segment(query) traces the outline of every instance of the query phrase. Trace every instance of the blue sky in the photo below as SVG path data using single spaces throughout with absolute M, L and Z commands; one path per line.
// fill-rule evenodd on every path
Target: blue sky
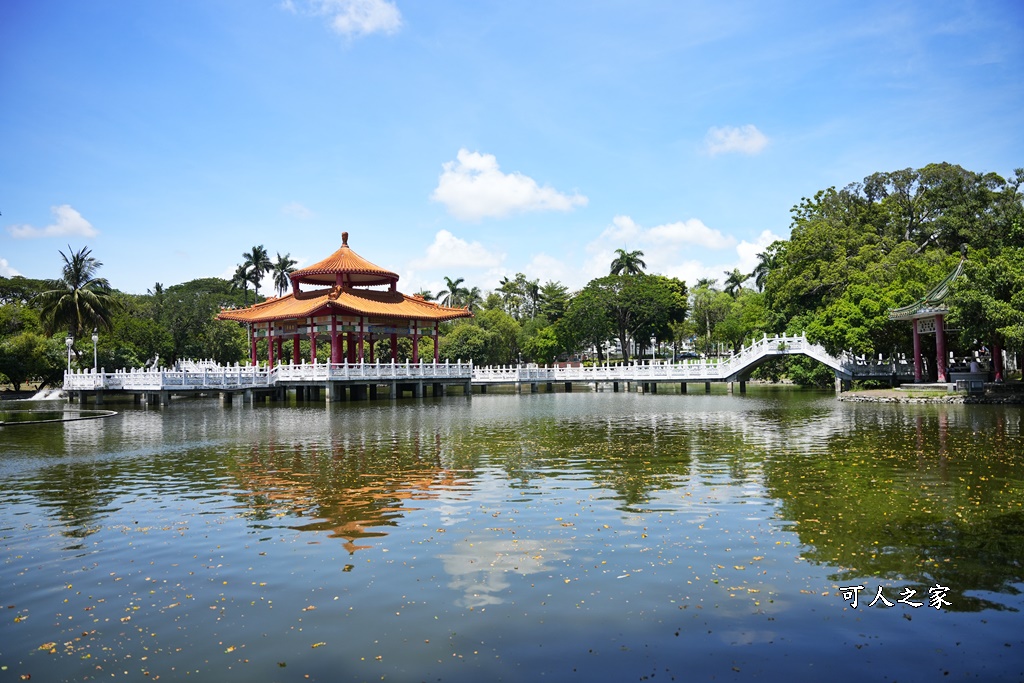
M 400 274 L 401 291 L 442 290 L 445 275 L 488 290 L 516 272 L 577 287 L 606 272 L 615 249 L 643 250 L 649 270 L 693 281 L 737 267 L 748 272 L 769 241 L 789 235 L 789 208 L 818 190 L 861 180 L 868 174 L 945 161 L 1006 176 L 1024 164 L 1024 1 L 973 2 L 685 2 L 681 0 L 586 1 L 306 0 L 89 0 L 6 0 L 0 14 L 0 275 L 59 276 L 61 251 L 89 246 L 113 287 L 135 293 L 209 276 L 229 277 L 247 249 L 258 243 L 308 265 L 338 248 L 344 230 L 359 254 Z

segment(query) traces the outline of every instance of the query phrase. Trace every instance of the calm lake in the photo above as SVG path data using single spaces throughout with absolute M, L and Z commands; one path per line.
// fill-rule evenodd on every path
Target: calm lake
M 859 681 L 1024 680 L 1024 420 L 1020 406 L 845 404 L 831 394 L 757 386 L 744 395 L 594 393 L 579 386 L 574 393 L 500 394 L 338 404 L 221 406 L 216 399 L 177 400 L 164 409 L 111 405 L 113 418 L 0 428 L 0 681 L 155 680 L 264 681 Z

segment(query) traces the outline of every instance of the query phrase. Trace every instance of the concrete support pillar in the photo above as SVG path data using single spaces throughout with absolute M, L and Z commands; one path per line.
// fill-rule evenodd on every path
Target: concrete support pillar
M 243 402 L 251 406 L 254 402 L 254 392 L 250 389 L 246 389 L 243 393 Z
M 378 387 L 375 383 L 368 386 L 369 399 L 374 400 L 378 399 Z
M 745 395 L 746 391 L 746 381 L 740 381 L 739 383 L 740 393 Z
M 165 406 L 169 405 L 170 401 L 170 392 L 166 391 L 158 391 L 159 399 L 159 403 L 161 406 Z
M 564 385 L 564 389 L 566 393 L 572 393 L 573 389 L 573 384 L 570 382 L 565 382 Z
M 220 399 L 221 405 L 226 407 L 231 405 L 233 396 L 232 392 L 228 391 L 221 391 L 220 394 Z
M 656 382 L 652 382 L 650 385 L 650 389 L 651 393 L 656 394 L 657 392 L 657 388 L 658 384 Z
M 104 400 L 103 391 L 101 390 L 97 390 L 94 395 L 94 402 L 96 406 L 103 405 Z
M 546 391 L 550 393 L 551 392 L 553 391 L 553 384 L 552 382 L 548 382 L 547 384 L 546 382 Z
M 344 387 L 338 382 L 328 382 L 327 385 L 326 398 L 326 402 L 330 403 L 344 400 L 345 397 L 344 392 Z
M 711 393 L 711 383 L 709 382 L 705 382 L 705 393 Z
M 487 385 L 483 383 L 480 387 L 480 393 L 482 394 L 486 394 L 487 392 Z
M 734 382 L 729 381 L 728 384 L 727 389 L 727 393 L 732 394 L 734 393 Z
M 538 393 L 538 384 L 536 383 L 530 383 L 530 393 Z
M 619 391 L 619 383 L 617 382 L 613 382 L 613 393 L 618 393 Z
M 680 393 L 682 394 L 686 394 L 687 392 L 687 384 L 686 382 L 682 382 L 681 384 L 680 382 Z

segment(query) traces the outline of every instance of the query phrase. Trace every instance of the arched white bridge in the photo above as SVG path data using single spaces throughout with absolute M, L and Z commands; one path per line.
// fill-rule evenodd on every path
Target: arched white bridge
M 636 361 L 626 364 L 609 364 L 573 367 L 523 365 L 498 367 L 476 366 L 471 363 L 397 363 L 285 364 L 270 368 L 255 366 L 222 366 L 210 361 L 183 361 L 174 369 L 137 369 L 112 372 L 92 370 L 65 373 L 64 390 L 82 397 L 109 392 L 146 396 L 154 402 L 166 403 L 171 394 L 219 392 L 228 397 L 233 393 L 293 389 L 303 392 L 304 398 L 315 398 L 323 388 L 328 400 L 337 400 L 348 386 L 352 397 L 376 396 L 377 386 L 389 385 L 392 398 L 407 390 L 414 396 L 423 396 L 430 385 L 434 395 L 443 394 L 447 386 L 460 386 L 468 394 L 474 385 L 485 391 L 487 386 L 504 384 L 529 385 L 564 383 L 568 390 L 575 383 L 634 383 L 656 387 L 658 383 L 677 382 L 684 385 L 691 382 L 744 382 L 757 367 L 772 358 L 798 354 L 810 357 L 829 367 L 835 374 L 838 391 L 844 382 L 857 378 L 913 377 L 913 367 L 905 360 L 863 359 L 844 352 L 839 358 L 831 355 L 820 345 L 809 342 L 804 336 L 766 336 L 726 358 L 671 363 Z

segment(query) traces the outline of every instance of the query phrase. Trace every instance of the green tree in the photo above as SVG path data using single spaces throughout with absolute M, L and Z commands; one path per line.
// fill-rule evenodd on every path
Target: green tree
M 95 329 L 110 330 L 111 318 L 120 306 L 107 279 L 96 276 L 102 263 L 90 255 L 92 251 L 85 247 L 74 253 L 69 247 L 69 255 L 59 252 L 64 262 L 61 279 L 49 281 L 47 290 L 38 294 L 34 300 L 39 309 L 45 332 L 50 336 L 64 329 L 75 338 L 80 338 Z
M 949 300 L 950 313 L 949 320 L 950 326 L 959 329 L 960 342 L 967 348 L 996 344 L 1018 352 L 1024 349 L 1024 248 L 1005 248 L 993 254 L 987 249 L 971 251 L 962 276 L 954 282 Z
M 290 258 L 290 253 L 286 253 L 283 257 L 278 251 L 274 262 L 271 269 L 273 275 L 273 279 L 277 296 L 280 297 L 291 287 L 291 281 L 289 275 L 294 272 L 297 261 Z
M 718 327 L 727 317 L 734 301 L 730 295 L 714 287 L 716 281 L 712 279 L 702 278 L 691 292 L 690 315 L 699 344 L 705 355 L 709 356 L 713 354 L 716 344 L 720 339 L 718 332 Z
M 732 271 L 725 271 L 726 278 L 724 286 L 724 291 L 735 299 L 743 289 L 742 284 L 751 277 L 751 275 L 741 273 L 738 268 L 733 268 Z
M 267 251 L 263 245 L 253 246 L 250 251 L 242 254 L 243 261 L 241 265 L 245 268 L 250 282 L 254 285 L 255 299 L 258 300 L 259 296 L 259 285 L 264 275 L 273 269 L 273 264 L 270 259 Z
M 240 287 L 243 292 L 243 306 L 248 307 L 247 289 L 252 279 L 250 273 L 250 267 L 244 263 L 237 266 L 230 282 L 233 290 Z
M 465 296 L 466 290 L 460 286 L 464 282 L 464 278 L 452 279 L 445 276 L 446 289 L 439 292 L 436 297 L 440 304 L 449 307 L 459 307 Z
M 642 259 L 644 252 L 639 250 L 627 252 L 624 248 L 618 248 L 615 252 L 616 255 L 612 261 L 610 267 L 610 275 L 638 275 L 642 273 L 646 267 L 646 263 Z
M 564 316 L 567 308 L 570 297 L 568 288 L 559 281 L 552 281 L 548 280 L 540 289 L 540 313 L 553 323 L 555 323 Z
M 35 332 L 25 331 L 0 340 L 0 373 L 13 387 L 14 391 L 21 391 L 22 385 L 32 380 L 53 384 L 64 368 L 63 349 L 64 345 L 61 340 L 47 338 Z

